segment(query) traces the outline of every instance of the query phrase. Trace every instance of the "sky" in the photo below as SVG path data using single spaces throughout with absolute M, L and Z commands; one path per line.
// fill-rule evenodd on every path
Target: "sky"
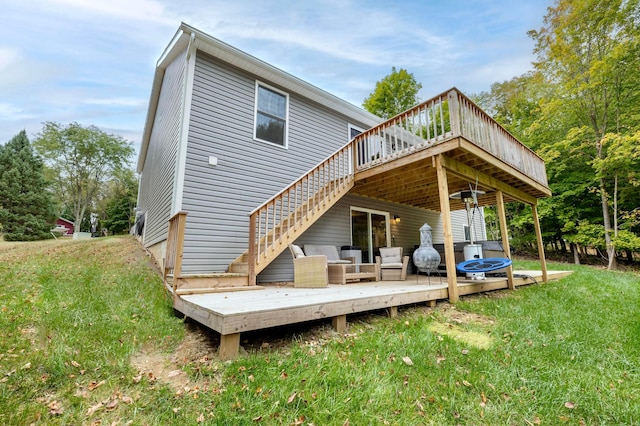
M 540 28 L 552 0 L 297 0 L 223 0 L 0 0 L 0 143 L 4 144 L 24 128 L 32 141 L 48 120 L 64 124 L 77 122 L 85 126 L 94 125 L 109 133 L 123 136 L 138 149 L 143 131 L 156 63 L 182 21 L 357 106 L 374 90 L 376 82 L 390 73 L 392 67 L 407 69 L 423 85 L 419 98 L 425 100 L 454 86 L 467 94 L 488 91 L 493 83 L 508 80 L 532 69 L 534 43 L 527 35 L 527 31 Z

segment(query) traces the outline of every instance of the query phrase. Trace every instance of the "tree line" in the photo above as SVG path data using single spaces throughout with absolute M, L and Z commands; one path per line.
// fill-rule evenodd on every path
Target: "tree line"
M 0 148 L 0 230 L 5 241 L 27 241 L 51 238 L 57 217 L 62 217 L 73 222 L 75 231 L 126 233 L 133 224 L 135 203 L 137 199 L 137 180 L 134 172 L 128 165 L 135 151 L 130 143 L 120 136 L 109 134 L 94 126 L 83 126 L 77 123 L 65 125 L 48 121 L 31 144 L 24 129 Z
M 538 208 L 545 246 L 561 254 L 569 254 L 578 263 L 589 251 L 600 254 L 610 269 L 614 269 L 620 254 L 632 261 L 632 254 L 640 252 L 640 89 L 640 8 L 638 0 L 556 0 L 553 6 L 549 7 L 541 28 L 528 33 L 534 42 L 536 59 L 533 70 L 504 82 L 495 82 L 489 91 L 469 96 L 505 128 L 544 159 L 553 196 L 540 201 Z M 377 83 L 375 89 L 363 103 L 364 108 L 384 118 L 393 116 L 418 102 L 417 94 L 421 86 L 410 72 L 393 68 L 392 73 Z M 512 246 L 524 250 L 535 248 L 535 236 L 530 207 L 510 202 L 507 209 Z M 495 213 L 486 208 L 489 232 L 498 235 L 491 226 Z

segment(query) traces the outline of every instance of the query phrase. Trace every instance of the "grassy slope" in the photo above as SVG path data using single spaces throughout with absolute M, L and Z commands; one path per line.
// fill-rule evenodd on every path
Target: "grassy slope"
M 397 319 L 370 316 L 353 318 L 347 335 L 301 333 L 286 347 L 255 350 L 230 364 L 208 359 L 183 365 L 196 386 L 177 390 L 130 366 L 130 356 L 142 349 L 172 353 L 184 335 L 184 325 L 174 316 L 157 277 L 140 254 L 135 241 L 126 237 L 95 240 L 33 243 L 0 243 L 0 424 L 112 424 L 305 424 L 328 425 L 395 424 L 639 424 L 640 420 L 640 276 L 632 273 L 614 273 L 587 267 L 551 264 L 551 268 L 576 270 L 574 274 L 562 281 L 464 299 L 454 308 L 442 303 L 436 310 L 419 307 L 403 309 Z M 523 268 L 535 269 L 535 264 L 520 263 Z

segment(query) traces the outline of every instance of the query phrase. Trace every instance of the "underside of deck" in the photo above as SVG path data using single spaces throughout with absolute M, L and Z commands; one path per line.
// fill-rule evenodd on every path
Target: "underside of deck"
M 174 306 L 176 310 L 221 334 L 220 358 L 231 358 L 237 354 L 240 333 L 273 327 L 321 319 L 331 318 L 337 331 L 343 331 L 346 326 L 346 315 L 389 308 L 394 313 L 399 306 L 423 303 L 433 304 L 448 297 L 447 277 L 410 275 L 405 281 L 386 281 L 333 285 L 323 288 L 294 288 L 292 284 L 264 285 L 253 291 L 236 291 L 204 294 L 184 295 L 174 298 Z M 458 291 L 460 296 L 508 288 L 507 277 L 488 277 L 484 280 L 473 280 L 458 277 Z M 542 271 L 514 271 L 515 287 L 542 281 Z M 554 280 L 569 275 L 571 271 L 548 271 L 548 280 Z

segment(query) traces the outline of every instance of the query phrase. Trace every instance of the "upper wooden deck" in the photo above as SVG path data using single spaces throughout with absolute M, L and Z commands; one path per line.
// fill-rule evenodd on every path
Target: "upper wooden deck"
M 464 95 L 454 88 L 394 117 L 354 138 L 357 161 L 355 173 L 355 186 L 351 192 L 361 195 L 438 211 L 440 207 L 436 171 L 433 162 L 435 156 L 442 155 L 450 177 L 448 181 L 450 193 L 469 189 L 469 183 L 486 193 L 478 199 L 480 205 L 495 205 L 495 189 L 505 189 L 505 201 L 518 200 L 529 202 L 552 194 L 548 186 L 544 162 L 538 155 L 520 142 Z M 451 209 L 465 208 L 461 201 L 451 200 Z

